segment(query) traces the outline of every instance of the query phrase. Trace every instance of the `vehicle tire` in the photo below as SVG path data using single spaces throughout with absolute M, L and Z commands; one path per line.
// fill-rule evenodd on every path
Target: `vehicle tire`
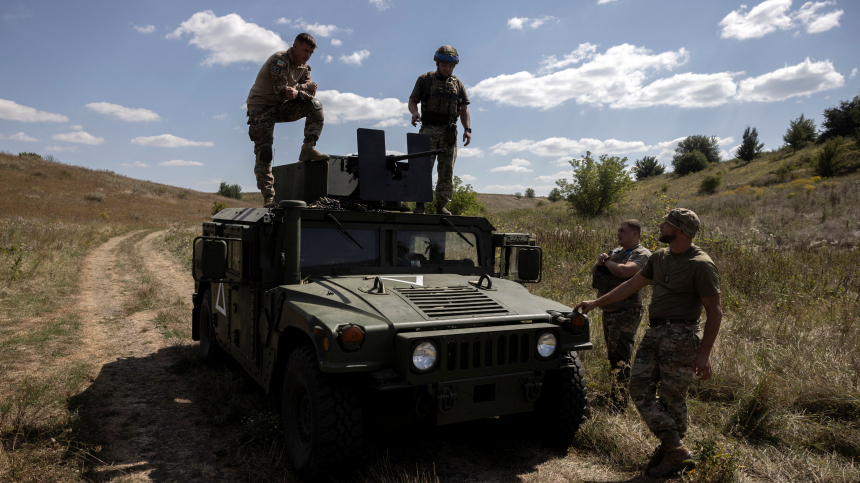
M 314 478 L 324 473 L 330 473 L 349 468 L 348 462 L 358 457 L 362 447 L 363 419 L 361 400 L 357 393 L 321 371 L 313 347 L 299 347 L 290 355 L 285 372 L 282 397 L 282 418 L 287 448 L 294 470 L 303 477 Z
M 216 337 L 212 319 L 211 302 L 211 291 L 207 289 L 204 293 L 199 314 L 198 325 L 200 341 L 199 348 L 201 360 L 210 365 L 216 365 L 223 362 L 225 354 L 223 350 L 218 344 Z
M 588 403 L 587 396 L 588 390 L 581 361 L 576 352 L 571 352 L 565 357 L 572 366 L 557 370 L 547 371 L 544 378 L 540 398 L 536 401 L 532 416 L 540 427 L 552 428 L 552 435 L 561 441 L 567 441 L 573 438 L 580 425 L 586 421 Z

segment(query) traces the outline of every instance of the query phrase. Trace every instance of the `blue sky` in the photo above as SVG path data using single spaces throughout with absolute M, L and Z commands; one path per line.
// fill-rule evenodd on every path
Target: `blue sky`
M 49 153 L 63 162 L 203 191 L 215 191 L 222 180 L 255 192 L 253 143 L 248 139 L 244 103 L 257 71 L 270 54 L 291 44 L 296 34 L 307 30 L 319 44 L 309 63 L 325 110 L 326 124 L 317 147 L 325 153 L 346 154 L 356 151 L 356 128 L 384 128 L 388 150 L 405 152 L 405 132 L 415 132 L 405 103 L 418 75 L 436 69 L 431 56 L 440 45 L 454 45 L 462 60 L 455 70 L 471 100 L 473 140 L 467 149 L 461 147 L 454 172 L 481 193 L 513 193 L 531 187 L 540 195 L 548 193 L 557 178 L 570 177 L 569 159 L 590 152 L 628 157 L 628 165 L 648 154 L 671 167 L 671 152 L 681 138 L 695 134 L 718 136 L 725 157 L 731 157 L 746 126 L 756 127 L 767 150 L 780 146 L 789 121 L 803 114 L 821 123 L 823 110 L 860 94 L 859 1 L 663 1 L 635 0 L 511 1 L 319 0 L 315 2 L 228 2 L 208 1 L 74 2 L 6 0 L 0 6 L 0 151 Z M 303 123 L 278 124 L 275 131 L 275 165 L 295 162 L 301 145 Z

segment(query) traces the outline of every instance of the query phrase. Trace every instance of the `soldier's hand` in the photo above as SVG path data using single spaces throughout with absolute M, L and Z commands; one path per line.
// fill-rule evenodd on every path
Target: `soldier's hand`
M 700 376 L 701 380 L 706 380 L 710 378 L 712 374 L 712 369 L 711 364 L 709 359 L 709 355 L 700 353 L 695 357 L 693 365 L 694 365 L 694 371 L 696 375 Z
M 574 309 L 574 311 L 578 311 L 580 308 L 583 314 L 586 314 L 595 308 L 597 306 L 594 304 L 595 300 L 590 300 L 588 301 L 584 301 L 579 303 Z
M 287 86 L 285 87 L 286 95 L 286 99 L 288 100 L 292 100 L 297 98 L 298 96 L 298 89 L 294 87 Z
M 314 82 L 309 82 L 305 84 L 305 88 L 308 93 L 312 96 L 314 96 L 316 92 L 317 88 L 317 84 Z
M 469 145 L 469 144 L 471 140 L 471 132 L 465 131 L 464 131 L 463 136 L 464 147 Z
M 415 112 L 412 116 L 411 124 L 414 126 L 417 126 L 417 122 L 421 122 L 421 118 L 420 113 Z
M 605 253 L 601 253 L 603 254 L 599 255 L 597 261 L 599 265 L 603 266 L 608 259 L 609 259 L 609 255 Z

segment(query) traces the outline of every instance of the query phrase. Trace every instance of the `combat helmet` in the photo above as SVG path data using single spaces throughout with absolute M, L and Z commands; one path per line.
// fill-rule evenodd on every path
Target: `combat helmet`
M 438 61 L 447 62 L 455 64 L 459 64 L 459 58 L 458 53 L 456 49 L 449 45 L 444 45 L 437 50 L 434 55 L 434 61 Z

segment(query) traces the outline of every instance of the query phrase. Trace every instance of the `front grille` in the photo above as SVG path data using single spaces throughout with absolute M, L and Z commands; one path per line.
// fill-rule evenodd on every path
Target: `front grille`
M 511 314 L 510 311 L 488 296 L 475 288 L 465 287 L 444 287 L 398 288 L 394 289 L 400 293 L 420 311 L 430 319 L 460 318 L 469 317 L 482 317 Z
M 532 349 L 534 337 L 531 332 L 519 331 L 518 332 L 464 337 L 456 337 L 446 338 L 441 346 L 445 348 L 443 352 L 445 360 L 440 362 L 440 367 L 444 367 L 448 372 L 471 370 L 492 367 L 517 366 L 527 364 L 533 359 Z

